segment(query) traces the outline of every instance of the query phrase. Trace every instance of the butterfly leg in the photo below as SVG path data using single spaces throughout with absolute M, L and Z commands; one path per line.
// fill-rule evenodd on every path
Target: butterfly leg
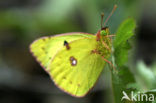
M 98 31 L 96 35 L 96 40 L 99 41 L 101 37 L 100 35 L 100 31 Z
M 91 51 L 91 53 L 102 54 L 100 52 L 95 49 Z
M 102 40 L 102 44 L 111 52 L 111 50 L 107 44 L 103 41 Z
M 110 38 L 110 39 L 112 43 L 112 37 L 113 37 L 117 36 L 114 34 L 110 34 L 112 35 L 105 35 Z
M 105 35 L 108 37 L 115 37 L 117 35 L 114 34 L 110 34 L 112 35 Z
M 101 56 L 103 60 L 110 64 L 111 68 L 112 66 L 115 71 L 116 69 L 112 63 L 106 59 L 103 57 L 105 56 Z M 96 50 L 92 50 L 92 53 L 100 54 L 100 52 L 99 52 L 95 49 Z
M 110 66 L 112 66 L 115 71 L 116 69 L 112 63 L 106 59 L 105 60 L 104 56 L 101 56 L 103 60 L 110 64 Z

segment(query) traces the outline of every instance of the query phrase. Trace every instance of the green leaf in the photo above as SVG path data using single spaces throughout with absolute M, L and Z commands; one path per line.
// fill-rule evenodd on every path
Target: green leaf
M 126 102 L 126 100 L 121 101 L 121 100 L 123 96 L 123 91 L 127 93 L 129 96 L 131 92 L 131 91 L 135 91 L 135 88 L 131 86 L 131 88 L 129 85 L 135 84 L 135 80 L 133 75 L 132 74 L 129 70 L 128 67 L 122 67 L 118 73 L 117 74 L 112 72 L 112 87 L 114 95 L 114 103 L 117 103 Z
M 146 66 L 142 61 L 138 61 L 137 63 L 137 67 L 135 71 L 137 75 L 135 76 L 137 81 L 140 86 L 140 88 L 143 90 L 141 91 L 145 91 L 153 89 L 156 87 L 156 76 L 152 68 Z
M 132 91 L 136 92 L 136 88 L 138 88 L 134 78 L 134 76 L 129 70 L 129 68 L 124 65 L 127 62 L 128 58 L 128 52 L 130 49 L 131 48 L 129 43 L 127 42 L 130 37 L 134 35 L 133 30 L 134 32 L 135 26 L 136 28 L 135 20 L 131 18 L 129 18 L 122 22 L 120 26 L 117 31 L 116 36 L 116 37 L 113 43 L 114 47 L 114 51 L 115 63 L 117 66 L 118 73 L 116 73 L 112 72 L 112 84 L 114 96 L 114 102 L 117 103 L 132 103 L 131 101 L 125 100 L 121 100 L 123 96 L 123 91 L 126 92 L 129 97 L 130 97 L 131 91 Z
M 128 51 L 130 48 L 130 46 L 128 42 L 128 39 L 134 35 L 134 30 L 136 26 L 135 20 L 131 18 L 127 19 L 121 24 L 116 33 L 116 36 L 114 42 L 113 41 L 115 51 L 114 52 L 115 57 L 115 61 L 118 66 L 122 66 L 128 59 Z
M 114 53 L 115 57 L 115 61 L 118 66 L 122 66 L 125 62 L 126 64 L 126 62 L 128 59 L 128 51 L 131 47 L 129 43 L 127 42 L 123 43 L 119 46 L 121 47 L 116 48 Z
M 125 20 L 119 27 L 116 33 L 116 36 L 114 42 L 114 48 L 118 48 L 119 47 L 127 41 L 130 37 L 134 35 L 134 30 L 136 26 L 135 20 L 131 18 L 129 18 Z

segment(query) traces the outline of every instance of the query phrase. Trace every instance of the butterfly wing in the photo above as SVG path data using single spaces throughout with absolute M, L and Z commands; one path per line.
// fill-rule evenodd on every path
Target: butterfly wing
M 64 47 L 58 52 L 50 63 L 48 67 L 49 73 L 52 78 L 54 82 L 58 87 L 71 95 L 78 97 L 82 97 L 83 96 L 93 87 L 97 80 L 105 64 L 100 55 L 92 52 L 92 50 L 96 49 L 97 45 L 98 45 L 95 37 L 91 38 L 87 38 L 76 40 L 70 43 L 69 42 L 70 50 L 66 50 L 68 49 L 65 47 Z
M 78 39 L 86 37 L 94 37 L 94 35 L 85 33 L 80 33 L 76 32 L 78 33 L 74 32 L 76 33 L 70 33 L 62 34 L 55 36 L 47 37 L 43 37 L 36 40 L 30 45 L 30 50 L 33 55 L 45 70 L 47 71 L 47 67 L 54 56 L 64 45 L 63 45 L 65 40 L 69 42 L 71 42 Z

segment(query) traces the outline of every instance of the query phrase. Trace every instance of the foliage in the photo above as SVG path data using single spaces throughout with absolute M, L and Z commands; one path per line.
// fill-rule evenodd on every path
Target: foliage
M 134 101 L 125 100 L 121 100 L 123 96 L 123 91 L 127 93 L 127 94 L 131 99 L 131 94 L 132 90 L 137 96 L 140 93 L 144 93 L 148 94 L 149 92 L 155 95 L 156 93 L 154 90 L 150 91 L 148 90 L 154 89 L 156 82 L 156 77 L 154 73 L 154 72 L 150 71 L 153 70 L 148 68 L 141 62 L 139 62 L 137 67 L 135 71 L 133 72 L 132 73 L 130 67 L 125 64 L 128 62 L 128 56 L 130 48 L 130 45 L 128 41 L 134 34 L 134 30 L 136 26 L 135 20 L 131 18 L 128 18 L 120 25 L 116 33 L 116 37 L 113 43 L 114 45 L 114 53 L 115 63 L 117 68 L 116 68 L 118 72 L 114 72 L 114 71 L 110 74 L 112 74 L 112 87 L 114 95 L 114 102 L 117 103 L 123 102 L 124 103 L 134 103 Z M 143 100 L 142 103 L 144 103 Z
M 122 65 L 126 62 L 127 62 L 128 51 L 130 46 L 129 45 L 127 41 L 130 37 L 134 35 L 133 31 L 134 31 L 136 25 L 134 20 L 132 18 L 128 18 L 130 19 L 125 20 L 119 27 L 117 31 L 115 40 L 114 41 L 114 51 L 115 63 L 117 66 L 118 73 L 113 73 L 112 71 L 112 83 L 114 95 L 114 99 L 115 103 L 117 103 L 121 102 L 122 95 L 122 91 L 126 91 L 126 93 L 128 93 L 132 90 L 129 88 L 127 88 L 128 84 L 133 83 L 135 82 L 134 78 L 131 72 L 130 72 L 128 67 L 124 65 Z

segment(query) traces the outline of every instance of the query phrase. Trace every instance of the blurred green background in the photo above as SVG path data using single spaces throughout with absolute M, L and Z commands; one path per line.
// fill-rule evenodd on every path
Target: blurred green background
M 43 70 L 31 55 L 29 51 L 29 46 L 31 42 L 39 37 L 63 33 L 72 32 L 86 32 L 95 34 L 100 28 L 101 13 L 104 12 L 105 18 L 109 15 L 115 3 L 119 6 L 106 25 L 110 28 L 110 33 L 115 33 L 120 23 L 125 19 L 129 17 L 132 17 L 136 19 L 137 25 L 135 37 L 133 37 L 131 56 L 129 63 L 130 67 L 136 68 L 142 66 L 144 67 L 152 65 L 152 68 L 155 68 L 156 54 L 156 0 L 90 0 L 1 0 L 0 3 L 0 103 L 98 103 L 113 103 L 113 96 L 111 86 L 111 81 L 110 72 L 108 68 L 105 69 L 100 79 L 95 87 L 86 97 L 82 98 L 75 98 L 68 95 L 58 89 L 50 79 L 46 72 Z M 137 62 L 141 60 L 145 62 L 143 63 Z

